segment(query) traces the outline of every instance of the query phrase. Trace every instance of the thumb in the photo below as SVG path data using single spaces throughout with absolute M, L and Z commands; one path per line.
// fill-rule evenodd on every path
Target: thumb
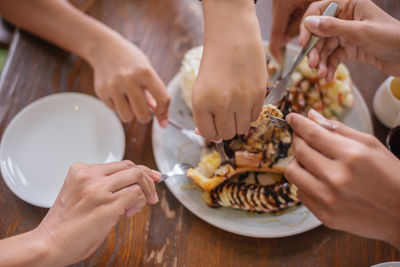
M 322 16 L 309 16 L 305 18 L 304 23 L 305 27 L 312 33 L 318 36 L 323 37 L 343 37 L 351 41 L 355 41 L 359 35 L 360 31 L 359 21 L 344 20 L 332 17 Z

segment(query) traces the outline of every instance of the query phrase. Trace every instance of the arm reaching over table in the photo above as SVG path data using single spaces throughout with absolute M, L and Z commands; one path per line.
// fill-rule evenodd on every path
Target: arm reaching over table
M 327 77 L 328 82 L 332 80 L 338 64 L 346 60 L 353 60 L 369 64 L 390 75 L 400 76 L 400 22 L 383 11 L 370 0 L 337 0 L 339 7 L 337 14 L 337 18 L 329 17 L 321 17 L 321 15 L 330 2 L 326 0 L 316 2 L 310 5 L 306 13 L 300 26 L 300 34 L 299 41 L 301 45 L 305 45 L 310 37 L 311 33 L 323 37 L 311 52 L 308 58 L 310 67 L 318 67 L 320 77 Z
M 160 177 L 159 173 L 144 166 L 137 166 L 129 161 L 124 161 L 97 165 L 92 165 L 81 163 L 74 164 L 70 169 L 64 184 L 53 206 L 37 228 L 29 232 L 1 240 L 0 245 L 0 259 L 1 265 L 8 266 L 63 266 L 75 263 L 89 257 L 103 242 L 112 228 L 117 224 L 121 217 L 125 216 L 130 217 L 140 212 L 145 205 L 158 203 L 158 199 L 154 183 Z
M 336 121 L 331 121 L 326 119 L 316 111 L 311 110 L 307 118 L 295 113 L 291 113 L 286 117 L 294 132 L 293 143 L 295 159 L 286 167 L 285 177 L 298 187 L 297 194 L 301 201 L 328 227 L 349 232 L 366 237 L 378 239 L 388 242 L 400 250 L 400 203 L 399 199 L 400 187 L 400 161 L 373 136 L 352 129 Z M 335 130 L 328 130 L 321 125 L 334 125 Z
M 117 112 L 122 121 L 127 122 L 132 121 L 134 114 L 140 123 L 145 123 L 150 121 L 154 112 L 161 126 L 166 127 L 168 123 L 168 114 L 170 98 L 164 85 L 144 53 L 136 46 L 124 38 L 117 32 L 77 9 L 65 0 L 40 0 L 36 1 L 26 0 L 14 1 L 0 0 L 0 12 L 3 17 L 22 28 L 84 58 L 94 69 L 94 85 L 96 94 L 107 106 Z
M 254 6 L 254 0 L 203 0 L 205 30 L 203 55 L 198 76 L 193 89 L 192 99 L 194 120 L 202 136 L 210 140 L 231 139 L 237 134 L 243 134 L 247 132 L 252 121 L 256 120 L 261 110 L 265 95 L 268 75 L 266 65 L 265 54 Z
M 302 17 L 310 4 L 317 0 L 273 0 L 273 21 L 270 38 L 270 50 L 273 55 L 279 60 L 281 56 L 281 52 L 280 48 L 286 45 L 290 40 L 298 35 L 299 31 L 299 27 Z

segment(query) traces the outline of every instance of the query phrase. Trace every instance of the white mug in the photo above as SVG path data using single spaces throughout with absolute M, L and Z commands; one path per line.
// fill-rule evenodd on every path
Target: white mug
M 400 125 L 400 78 L 391 76 L 386 79 L 378 89 L 375 94 L 373 101 L 373 107 L 375 114 L 380 122 L 390 129 L 396 126 Z M 398 92 L 396 95 L 392 92 Z

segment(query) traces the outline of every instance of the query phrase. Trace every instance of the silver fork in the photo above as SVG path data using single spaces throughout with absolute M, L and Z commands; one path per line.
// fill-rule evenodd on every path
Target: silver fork
M 170 118 L 169 121 L 172 126 L 181 131 L 181 133 L 185 135 L 187 137 L 192 141 L 201 147 L 205 145 L 204 139 L 193 131 L 193 130 L 186 129 L 184 128 L 178 123 L 174 120 Z M 229 159 L 225 152 L 223 144 L 223 142 L 218 142 L 220 143 L 215 142 L 216 148 L 221 158 L 221 163 L 225 163 L 230 160 Z
M 267 115 L 269 116 L 271 120 L 270 120 L 272 124 L 274 127 L 283 129 L 289 127 L 289 125 L 286 120 L 272 115 L 267 111 Z
M 160 183 L 171 177 L 180 176 L 185 176 L 188 169 L 193 167 L 192 165 L 185 163 L 177 163 L 179 164 L 175 164 L 171 171 L 168 172 L 164 174 L 162 174 L 160 180 L 157 182 Z
M 181 125 L 171 118 L 169 120 L 170 125 L 181 131 L 181 133 L 187 137 L 196 144 L 201 147 L 203 147 L 205 144 L 204 139 L 200 136 L 196 134 L 193 130 L 186 129 L 181 126 Z
M 285 119 L 277 117 L 272 115 L 267 111 L 267 115 L 271 118 L 271 122 L 275 128 L 285 129 L 286 127 L 290 127 L 288 123 Z M 332 124 L 314 120 L 317 123 L 321 126 L 329 130 L 334 131 L 338 128 L 336 126 Z

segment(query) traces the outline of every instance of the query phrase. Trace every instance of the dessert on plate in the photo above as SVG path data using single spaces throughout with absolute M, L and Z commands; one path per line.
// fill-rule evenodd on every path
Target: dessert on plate
M 252 123 L 248 133 L 224 142 L 225 151 L 229 158 L 228 162 L 221 162 L 220 156 L 217 152 L 213 143 L 209 142 L 203 149 L 201 158 L 197 167 L 187 170 L 187 176 L 202 189 L 204 202 L 211 207 L 228 207 L 243 210 L 261 212 L 276 212 L 292 206 L 301 204 L 297 196 L 297 188 L 285 179 L 283 174 L 285 168 L 293 158 L 292 139 L 292 132 L 290 128 L 277 128 L 271 121 L 270 115 L 284 119 L 288 113 L 293 112 L 305 114 L 312 108 L 319 112 L 329 119 L 340 120 L 347 110 L 353 106 L 352 83 L 349 72 L 345 65 L 339 64 L 333 81 L 329 82 L 319 78 L 316 70 L 310 68 L 305 58 L 292 75 L 289 89 L 285 97 L 275 106 L 270 105 L 264 106 L 257 120 Z M 197 47 L 192 49 L 186 54 L 182 64 L 180 84 L 183 98 L 187 105 L 191 110 L 191 92 L 196 79 L 201 59 L 202 47 Z M 268 70 L 270 74 L 278 69 L 273 61 L 269 61 Z M 271 86 L 267 86 L 266 94 L 268 94 Z

